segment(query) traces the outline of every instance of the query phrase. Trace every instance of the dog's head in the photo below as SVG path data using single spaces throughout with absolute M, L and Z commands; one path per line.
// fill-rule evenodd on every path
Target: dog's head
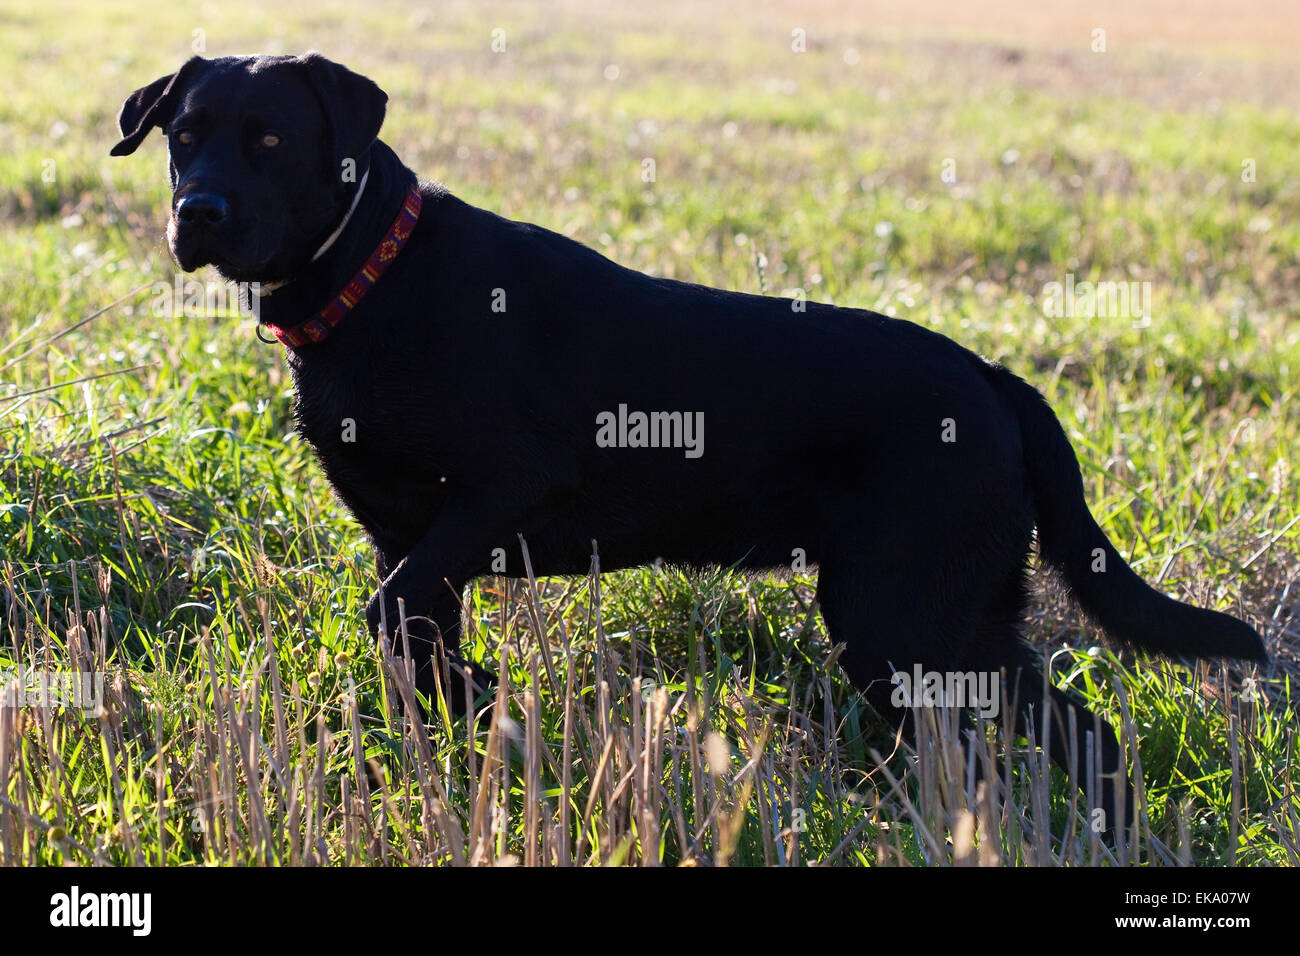
M 167 136 L 173 194 L 167 234 L 173 256 L 185 272 L 209 263 L 233 281 L 273 281 L 288 278 L 308 263 L 315 249 L 340 222 L 356 189 L 384 117 L 387 96 L 374 82 L 312 52 L 304 56 L 248 56 L 190 59 L 178 71 L 132 93 L 118 115 L 123 138 L 110 152 L 116 156 L 132 154 L 153 127 L 160 127 Z

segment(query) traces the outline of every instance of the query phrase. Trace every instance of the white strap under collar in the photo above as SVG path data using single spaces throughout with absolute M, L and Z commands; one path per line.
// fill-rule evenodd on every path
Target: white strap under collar
M 369 169 L 368 167 L 360 182 L 352 203 L 339 225 L 334 231 L 317 250 L 310 261 L 314 263 L 326 252 L 339 237 L 357 208 L 368 179 Z M 289 283 L 291 279 L 262 283 L 253 291 L 256 296 L 263 297 L 268 295 Z
M 315 262 L 327 251 L 338 238 L 350 220 L 358 205 L 368 179 L 369 169 L 368 167 L 361 180 L 351 205 L 337 228 L 325 241 L 312 257 L 311 261 Z

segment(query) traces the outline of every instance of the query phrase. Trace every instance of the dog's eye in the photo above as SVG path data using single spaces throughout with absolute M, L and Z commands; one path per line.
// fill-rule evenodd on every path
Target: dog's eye
M 176 132 L 175 136 L 178 143 L 185 146 L 192 145 L 194 138 L 192 132 L 185 130 L 181 130 Z
M 281 138 L 279 134 L 272 132 L 266 132 L 261 138 L 261 146 L 268 148 L 272 148 L 278 146 L 281 142 Z

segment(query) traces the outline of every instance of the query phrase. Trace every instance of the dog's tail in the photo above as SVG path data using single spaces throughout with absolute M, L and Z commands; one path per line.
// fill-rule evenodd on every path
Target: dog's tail
M 998 389 L 1015 409 L 1021 432 L 1024 457 L 1036 510 L 1040 554 L 1045 562 L 1061 573 L 1078 603 L 1109 634 L 1128 643 L 1168 656 L 1227 657 L 1267 661 L 1262 639 L 1251 626 L 1226 614 L 1181 603 L 1151 588 L 1125 562 L 1097 524 L 1087 506 L 1078 461 L 1064 431 L 1050 406 L 1037 390 L 1002 367 L 990 366 Z

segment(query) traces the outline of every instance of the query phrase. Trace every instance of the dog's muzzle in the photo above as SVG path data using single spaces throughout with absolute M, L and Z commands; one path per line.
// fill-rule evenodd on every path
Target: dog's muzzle
M 209 229 L 220 224 L 229 218 L 229 206 L 225 199 L 213 193 L 195 193 L 183 197 L 176 206 L 175 216 L 181 228 L 196 228 Z

